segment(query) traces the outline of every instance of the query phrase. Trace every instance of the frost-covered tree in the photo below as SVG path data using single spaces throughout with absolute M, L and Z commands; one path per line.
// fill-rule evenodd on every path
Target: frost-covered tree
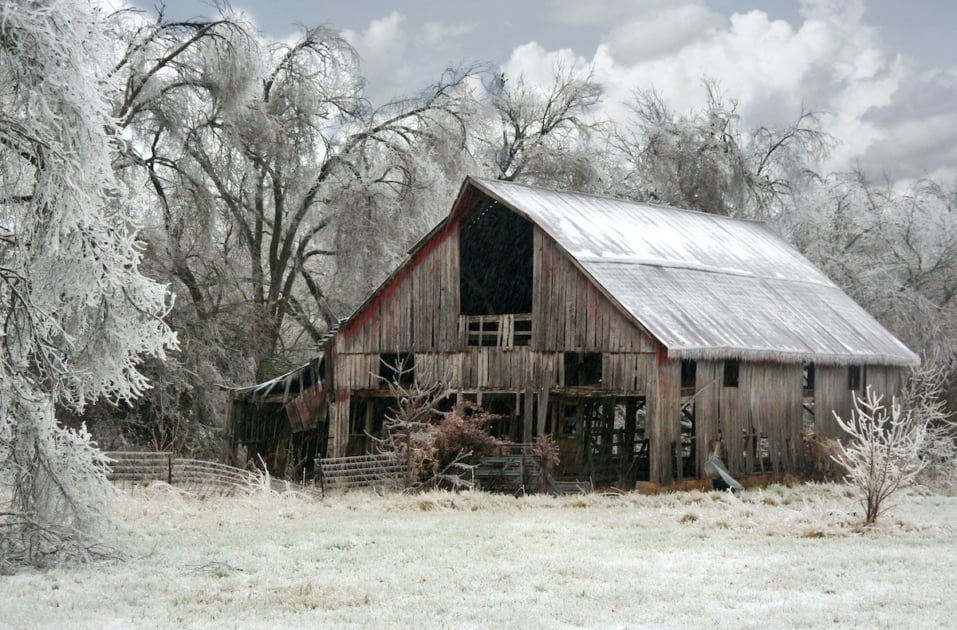
M 515 181 L 574 190 L 600 190 L 599 152 L 591 142 L 604 126 L 594 117 L 604 91 L 591 72 L 558 65 L 553 70 L 552 81 L 546 85 L 534 85 L 521 76 L 496 75 L 486 83 L 486 117 L 483 124 L 476 124 L 472 130 L 476 160 L 487 176 L 508 181 Z
M 212 345 L 242 343 L 244 354 L 252 359 L 255 374 L 262 379 L 288 367 L 290 339 L 316 340 L 344 314 L 329 286 L 332 276 L 369 288 L 369 278 L 344 277 L 342 271 L 358 265 L 336 265 L 337 257 L 363 251 L 359 264 L 380 261 L 385 274 L 393 260 L 375 247 L 402 241 L 403 211 L 413 193 L 433 184 L 422 179 L 421 163 L 430 158 L 436 131 L 462 133 L 458 86 L 467 72 L 448 74 L 419 97 L 372 109 L 364 98 L 355 52 L 336 31 L 323 28 L 308 29 L 294 42 L 261 41 L 252 26 L 235 16 L 227 15 L 209 22 L 155 23 L 126 31 L 128 46 L 114 72 L 129 85 L 116 109 L 132 138 L 130 164 L 145 167 L 157 209 L 149 240 L 158 265 L 184 297 L 184 321 L 196 322 L 195 330 L 219 329 L 221 336 Z
M 845 478 L 858 493 L 865 510 L 865 525 L 871 525 L 887 507 L 887 500 L 896 492 L 912 483 L 926 464 L 921 457 L 927 427 L 909 411 L 904 411 L 897 400 L 892 400 L 889 410 L 882 403 L 882 397 L 868 386 L 864 398 L 854 398 L 854 409 L 848 420 L 834 414 L 837 423 L 849 437 L 848 444 L 838 441 L 832 458 L 846 470 Z
M 938 363 L 926 364 L 912 370 L 901 392 L 900 399 L 903 410 L 911 414 L 915 422 L 926 427 L 921 456 L 926 463 L 920 481 L 926 484 L 944 488 L 957 486 L 957 420 L 952 412 L 948 410 L 945 397 L 946 377 L 954 372 L 954 366 Z
M 356 54 L 333 29 L 306 29 L 297 41 L 265 41 L 248 21 L 217 2 L 212 19 L 169 21 L 162 12 L 149 20 L 140 12 L 121 12 L 111 16 L 114 46 L 110 73 L 116 82 L 112 105 L 126 142 L 122 157 L 113 163 L 120 177 L 142 196 L 145 274 L 168 283 L 178 298 L 167 320 L 180 336 L 180 348 L 164 361 L 146 361 L 144 368 L 154 386 L 132 408 L 99 406 L 86 414 L 95 433 L 112 444 L 135 443 L 172 451 L 216 456 L 223 406 L 221 383 L 244 383 L 281 373 L 316 352 L 315 341 L 354 307 L 446 209 L 463 176 L 465 119 L 472 101 L 463 79 L 470 70 L 447 74 L 419 96 L 372 109 L 364 98 Z
M 612 143 L 627 165 L 620 192 L 634 198 L 730 216 L 765 219 L 775 216 L 780 210 L 780 203 L 828 147 L 828 137 L 820 130 L 815 113 L 802 111 L 792 124 L 773 126 L 762 126 L 751 130 L 741 129 L 736 101 L 724 98 L 716 83 L 705 80 L 706 101 L 702 107 L 683 114 L 674 111 L 663 96 L 653 91 L 636 91 L 631 108 L 632 116 L 616 130 Z
M 137 366 L 144 356 L 162 357 L 176 338 L 163 321 L 170 304 L 167 288 L 144 277 L 138 270 L 142 253 L 124 190 L 116 179 L 113 164 L 121 137 L 107 97 L 115 90 L 98 60 L 111 45 L 98 5 L 76 0 L 9 0 L 0 4 L 0 327 L 0 562 L 44 564 L 88 551 L 109 494 L 105 464 L 85 430 L 71 431 L 56 424 L 54 405 L 80 410 L 100 397 L 115 403 L 138 396 L 149 386 Z
M 870 185 L 861 174 L 836 174 L 807 183 L 796 197 L 794 208 L 779 225 L 792 242 L 831 278 L 907 345 L 921 356 L 925 364 L 943 370 L 944 390 L 954 402 L 954 371 L 957 349 L 957 198 L 933 182 L 921 181 L 905 190 Z

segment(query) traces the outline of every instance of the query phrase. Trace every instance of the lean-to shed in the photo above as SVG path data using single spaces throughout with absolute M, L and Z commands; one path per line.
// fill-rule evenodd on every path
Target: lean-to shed
M 920 360 L 797 251 L 761 223 L 660 206 L 471 177 L 465 181 L 448 217 L 412 248 L 408 257 L 327 341 L 324 353 L 324 455 L 346 455 L 368 450 L 390 404 L 382 367 L 402 361 L 416 379 L 446 384 L 458 401 L 471 400 L 505 417 L 495 430 L 516 442 L 530 442 L 537 434 L 552 433 L 562 450 L 558 477 L 605 483 L 648 480 L 662 483 L 701 475 L 709 441 L 721 440 L 731 473 L 798 472 L 806 465 L 803 435 L 810 429 L 826 437 L 837 434 L 831 411 L 848 414 L 853 394 L 869 384 L 886 393 L 900 388 L 904 369 Z

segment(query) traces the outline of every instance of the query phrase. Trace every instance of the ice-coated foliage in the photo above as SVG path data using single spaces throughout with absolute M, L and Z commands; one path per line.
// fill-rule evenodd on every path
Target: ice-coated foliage
M 902 409 L 911 415 L 915 423 L 927 427 L 921 451 L 921 458 L 926 464 L 919 477 L 918 482 L 924 485 L 945 491 L 957 486 L 957 420 L 952 412 L 948 410 L 944 396 L 947 375 L 953 373 L 954 366 L 944 364 L 926 365 L 912 370 L 901 392 L 900 399 Z
M 588 69 L 559 64 L 554 67 L 550 84 L 536 85 L 522 76 L 496 75 L 486 86 L 486 117 L 471 130 L 475 141 L 474 153 L 485 174 L 493 178 L 574 190 L 594 191 L 600 179 L 598 165 L 602 143 L 591 143 L 592 137 L 603 131 L 603 123 L 595 120 L 595 111 L 601 101 L 604 90 Z
M 865 397 L 854 399 L 854 409 L 849 419 L 844 419 L 834 413 L 837 423 L 850 437 L 849 443 L 837 442 L 834 460 L 846 469 L 846 481 L 856 490 L 865 509 L 865 525 L 871 525 L 887 507 L 887 499 L 899 490 L 911 484 L 926 464 L 920 457 L 926 433 L 926 425 L 916 420 L 911 412 L 904 412 L 898 400 L 892 400 L 889 410 L 882 403 L 882 397 L 868 386 Z
M 407 487 L 420 491 L 436 488 L 453 489 L 465 489 L 474 487 L 472 472 L 481 457 L 503 455 L 510 442 L 491 435 L 491 426 L 502 417 L 488 412 L 479 406 L 470 403 L 458 404 L 450 411 L 439 411 L 441 404 L 447 401 L 448 391 L 441 385 L 416 381 L 408 384 L 402 382 L 401 375 L 407 373 L 404 363 L 400 362 L 393 367 L 397 375 L 392 381 L 387 381 L 394 402 L 390 408 L 383 430 L 383 439 L 377 439 L 380 449 L 386 452 L 394 452 L 409 460 L 409 476 L 406 480 Z
M 162 357 L 176 337 L 163 321 L 171 302 L 167 288 L 144 277 L 139 270 L 141 254 L 125 193 L 115 178 L 113 163 L 120 141 L 107 97 L 114 89 L 98 59 L 110 46 L 100 9 L 88 2 L 17 0 L 0 4 L 0 322 L 0 419 L 4 426 L 0 451 L 0 495 L 5 506 L 1 525 L 8 544 L 26 540 L 24 548 L 5 549 L 7 557 L 41 564 L 67 550 L 63 544 L 32 546 L 33 535 L 77 540 L 92 532 L 104 493 L 103 462 L 84 431 L 70 432 L 56 426 L 54 404 L 78 410 L 100 397 L 114 402 L 134 398 L 149 386 L 137 366 L 144 356 Z
M 723 96 L 716 81 L 704 79 L 707 100 L 701 108 L 684 114 L 671 110 L 665 97 L 653 91 L 636 91 L 631 115 L 615 134 L 613 143 L 628 165 L 619 187 L 625 196 L 712 213 L 745 218 L 771 218 L 781 211 L 781 201 L 791 194 L 791 189 L 829 148 L 829 138 L 820 128 L 816 114 L 802 110 L 794 122 L 786 125 L 745 130 L 741 128 L 736 102 Z
M 797 194 L 794 208 L 780 226 L 792 243 L 854 299 L 910 348 L 921 356 L 925 364 L 943 368 L 943 394 L 954 396 L 953 374 L 957 355 L 957 241 L 957 215 L 954 192 L 928 181 L 919 181 L 903 190 L 872 185 L 860 174 L 834 174 L 806 184 Z

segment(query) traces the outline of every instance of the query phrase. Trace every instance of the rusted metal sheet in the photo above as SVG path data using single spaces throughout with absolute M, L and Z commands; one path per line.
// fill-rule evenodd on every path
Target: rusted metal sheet
M 296 398 L 285 405 L 285 410 L 293 433 L 299 432 L 316 428 L 320 415 L 324 412 L 324 408 L 326 396 L 324 391 L 319 386 L 314 386 L 307 389 Z

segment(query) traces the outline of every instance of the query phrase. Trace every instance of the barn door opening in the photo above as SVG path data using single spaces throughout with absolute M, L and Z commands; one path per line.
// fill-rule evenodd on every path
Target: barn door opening
M 647 480 L 649 475 L 648 444 L 645 431 L 645 398 L 641 396 L 607 397 L 566 397 L 560 400 L 555 436 L 560 452 L 559 478 L 587 480 L 598 486 L 616 485 L 620 487 L 630 487 L 637 480 Z

